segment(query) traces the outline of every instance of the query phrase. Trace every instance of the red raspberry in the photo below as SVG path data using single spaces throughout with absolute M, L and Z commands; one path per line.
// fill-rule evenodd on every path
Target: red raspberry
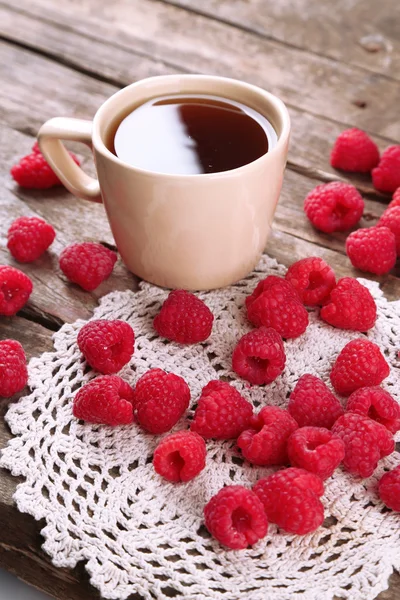
M 369 136 L 365 132 L 356 128 L 352 128 L 342 132 L 336 140 L 331 153 L 330 162 L 333 167 L 344 171 L 366 173 L 370 172 L 379 162 L 379 151 L 377 146 Z
M 177 422 L 188 408 L 190 399 L 190 391 L 188 385 L 182 377 L 171 373 L 167 373 L 160 369 L 156 368 L 148 371 L 138 380 L 134 392 L 134 407 L 136 419 L 143 429 L 153 434 L 160 434 L 169 431 Z
M 321 318 L 331 325 L 338 328 L 364 332 L 367 331 L 374 326 L 377 315 L 377 311 L 375 302 L 369 290 L 355 279 L 350 277 L 346 277 L 339 280 L 336 286 L 332 291 L 329 299 L 320 312 Z
M 273 328 L 262 327 L 252 331 L 242 337 L 237 344 L 232 355 L 232 366 L 234 371 L 241 377 L 255 385 L 260 385 L 269 383 L 275 380 L 282 372 L 285 365 L 286 357 L 281 337 Z
M 316 427 L 304 427 L 298 429 L 290 436 L 287 447 L 289 459 L 292 466 L 301 468 L 313 473 L 324 480 L 331 476 L 343 459 L 345 454 L 344 445 L 343 441 L 327 429 Z
M 228 486 L 221 489 L 204 507 L 205 525 L 213 537 L 226 547 L 233 549 L 244 549 L 254 544 L 268 533 L 268 521 L 261 502 L 252 491 L 241 486 Z
M 63 272 L 70 281 L 77 284 L 87 291 L 91 291 L 97 288 L 103 281 L 109 277 L 114 267 L 117 257 L 116 253 L 98 243 L 88 242 L 78 244 L 73 244 L 65 248 L 62 252 L 59 259 L 60 267 Z
M 331 233 L 335 231 L 345 231 L 356 225 L 362 216 L 364 208 L 364 202 L 361 196 L 354 186 L 340 182 L 331 182 L 331 183 L 319 185 L 310 192 L 305 199 L 304 208 L 306 215 L 315 228 L 327 233 Z
M 273 276 L 269 276 L 258 284 L 252 295 L 246 298 L 247 315 L 250 321 L 257 327 L 263 326 L 274 328 L 284 339 L 299 337 L 306 330 L 308 323 L 308 314 L 301 302 L 298 294 L 291 284 L 284 279 Z
M 383 192 L 393 193 L 400 185 L 400 145 L 396 146 L 390 146 L 384 151 L 377 167 L 372 170 L 372 180 L 375 188 Z
M 335 274 L 331 267 L 322 259 L 318 257 L 309 257 L 298 261 L 292 264 L 289 268 L 286 274 L 286 279 L 296 290 L 303 304 L 311 306 L 320 305 L 328 298 L 331 291 L 335 286 L 336 282 L 335 278 Z
M 208 383 L 203 389 L 194 415 L 194 419 L 191 424 L 191 430 L 196 432 L 205 438 L 226 439 L 237 438 L 244 429 L 248 426 L 253 413 L 253 407 L 234 387 L 223 381 L 213 380 Z
M 56 234 L 54 228 L 42 219 L 34 217 L 19 217 L 11 225 L 8 231 L 8 241 L 7 246 L 14 258 L 20 262 L 25 263 L 31 262 L 39 258 L 48 248 L 54 240 Z
M 79 348 L 89 365 L 95 370 L 104 374 L 112 374 L 118 372 L 124 365 L 128 363 L 134 351 L 134 333 L 132 327 L 127 323 L 120 320 L 95 320 L 89 322 L 83 326 L 79 332 L 77 339 L 77 343 Z
M 169 295 L 163 304 L 160 312 L 156 316 L 154 320 L 154 327 L 159 335 L 173 341 L 183 344 L 191 344 L 201 342 L 207 339 L 211 334 L 214 317 L 210 310 L 203 301 L 191 293 L 184 290 L 174 290 Z
M 400 206 L 400 186 L 394 193 L 391 201 L 388 205 L 388 208 L 392 208 L 396 206 Z
M 322 523 L 324 519 L 324 509 L 319 497 L 325 492 L 322 480 L 315 475 L 302 469 L 294 468 L 287 468 L 258 481 L 252 489 L 263 504 L 268 520 L 287 532 L 295 534 L 302 535 L 315 531 Z
M 156 472 L 169 481 L 174 482 L 186 482 L 197 476 L 205 468 L 206 448 L 203 438 L 194 432 L 186 431 L 180 431 L 175 433 L 170 434 L 161 441 L 155 450 L 153 458 L 153 465 Z
M 330 379 L 333 386 L 337 393 L 346 396 L 350 395 L 354 391 L 362 387 L 367 387 L 379 385 L 389 374 L 390 370 L 388 365 L 378 346 L 372 342 L 366 339 L 360 338 L 347 343 L 342 350 L 336 360 L 331 370 Z
M 378 274 L 384 274 L 390 271 L 394 266 L 396 262 L 396 240 L 395 236 L 387 226 L 360 229 L 353 232 L 349 235 L 346 241 L 346 252 L 353 266 L 363 271 Z
M 382 502 L 389 508 L 395 511 L 400 511 L 400 465 L 394 469 L 384 474 L 380 480 L 378 486 L 379 495 Z
M 310 426 L 330 429 L 334 423 L 344 412 L 342 407 L 339 401 L 321 379 L 310 374 L 304 374 L 298 381 L 290 396 L 288 410 L 300 427 Z
M 386 209 L 377 223 L 377 227 L 385 227 L 389 228 L 395 237 L 396 243 L 396 251 L 398 256 L 400 256 L 400 206 L 394 206 L 394 207 Z
M 129 424 L 133 422 L 133 404 L 134 391 L 126 382 L 116 375 L 107 375 L 97 377 L 82 387 L 75 396 L 73 404 L 73 413 L 76 418 L 92 423 L 104 424 L 113 426 L 120 425 Z
M 353 475 L 365 478 L 370 477 L 373 473 L 380 459 L 394 452 L 395 444 L 391 434 L 385 427 L 369 418 L 351 412 L 347 412 L 341 417 L 337 421 L 332 428 L 332 432 L 343 440 L 345 447 L 345 456 L 343 462 L 344 467 Z
M 347 411 L 359 414 L 370 418 L 385 426 L 391 433 L 396 433 L 400 428 L 400 406 L 392 396 L 386 391 L 380 387 L 367 387 L 361 388 L 353 392 L 348 399 L 347 404 Z
M 13 267 L 2 265 L 0 265 L 0 315 L 9 316 L 13 316 L 25 305 L 28 300 L 33 288 L 33 284 L 29 277 L 19 270 Z
M 26 362 L 26 357 L 22 346 L 18 341 L 7 339 L 0 341 L 0 397 L 8 398 L 21 391 L 27 383 L 28 377 Z
M 296 430 L 298 426 L 296 422 L 286 410 L 271 406 L 266 406 L 258 414 L 254 416 L 250 422 L 250 428 L 243 431 L 239 437 L 237 442 L 239 447 L 242 451 L 244 457 L 251 463 L 264 466 L 284 464 L 288 462 L 287 447 L 287 442 L 290 435 Z
M 37 142 L 33 146 L 33 152 L 21 159 L 19 163 L 11 168 L 11 174 L 15 181 L 22 187 L 34 189 L 45 189 L 62 184 L 47 162 L 41 152 Z M 69 153 L 77 165 L 81 163 L 74 154 Z

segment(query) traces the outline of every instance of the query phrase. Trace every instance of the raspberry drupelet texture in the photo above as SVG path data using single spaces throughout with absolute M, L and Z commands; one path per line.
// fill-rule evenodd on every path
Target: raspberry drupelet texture
M 288 410 L 300 427 L 310 426 L 311 427 L 320 427 L 330 429 L 334 423 L 344 412 L 342 407 L 339 401 L 321 379 L 310 374 L 306 374 L 301 376 L 290 396 Z
M 92 291 L 98 287 L 102 282 L 109 277 L 114 267 L 117 257 L 116 253 L 112 251 L 100 244 L 91 242 L 85 242 L 80 244 L 73 244 L 64 249 L 59 258 L 60 267 L 63 272 L 70 281 L 77 284 L 87 291 Z
M 204 509 L 205 525 L 213 537 L 223 545 L 232 549 L 244 549 L 254 544 L 267 534 L 268 526 L 268 521 L 262 504 L 258 497 L 252 491 L 241 486 L 228 486 L 221 489 L 206 505 Z
M 250 462 L 257 465 L 267 466 L 272 465 L 282 465 L 288 463 L 287 444 L 289 436 L 296 430 L 298 426 L 296 422 L 287 411 L 273 406 L 266 406 L 256 415 L 250 420 L 249 429 L 244 430 L 239 437 L 237 443 L 242 452 L 243 456 Z
M 245 379 L 254 385 L 261 385 L 270 383 L 276 379 L 282 372 L 284 368 L 286 360 L 283 344 L 281 337 L 273 328 L 262 327 L 252 331 L 242 337 L 237 344 L 232 355 L 232 366 L 234 371 L 241 377 Z
M 155 450 L 153 458 L 153 465 L 156 472 L 170 482 L 186 482 L 194 478 L 202 471 L 205 466 L 206 454 L 206 448 L 205 443 L 202 437 L 194 432 L 186 431 L 180 431 L 168 435 L 160 442 Z
M 289 468 L 277 472 L 257 482 L 252 489 L 262 502 L 269 522 L 274 523 L 287 532 L 295 534 L 302 535 L 315 531 L 322 523 L 324 519 L 324 509 L 319 497 L 325 492 L 322 480 L 315 475 L 302 469 L 294 468 Z
M 212 380 L 203 389 L 191 425 L 191 430 L 199 434 L 206 439 L 212 438 L 217 439 L 230 439 L 237 438 L 244 429 L 249 426 L 250 421 L 253 414 L 253 407 L 234 387 L 224 381 Z
M 383 153 L 377 166 L 372 172 L 372 179 L 374 187 L 382 192 L 393 193 L 400 185 L 400 145 L 388 147 Z
M 324 480 L 331 476 L 343 459 L 345 454 L 344 443 L 341 439 L 325 428 L 313 427 L 303 427 L 298 429 L 290 436 L 287 447 L 290 464 L 294 467 L 301 468 L 313 473 Z
M 14 180 L 22 187 L 34 189 L 45 189 L 62 184 L 43 156 L 37 143 L 35 142 L 32 153 L 22 158 L 19 163 L 11 168 L 11 174 Z M 71 153 L 69 153 L 78 166 L 80 163 L 76 156 Z
M 21 263 L 26 263 L 31 262 L 37 259 L 47 250 L 54 240 L 56 234 L 54 228 L 43 219 L 35 217 L 21 217 L 14 220 L 8 231 L 7 237 L 8 239 L 7 246 L 14 258 Z
M 378 222 L 377 227 L 385 227 L 389 228 L 395 237 L 396 245 L 396 251 L 398 256 L 400 256 L 400 206 L 395 206 L 385 210 Z
M 398 187 L 394 193 L 391 201 L 388 205 L 388 208 L 392 208 L 396 206 L 400 206 L 400 187 Z
M 21 391 L 27 383 L 28 376 L 25 353 L 22 346 L 18 341 L 9 339 L 0 341 L 0 397 L 4 398 L 8 398 Z
M 339 280 L 336 286 L 332 291 L 325 305 L 321 308 L 320 315 L 322 319 L 331 325 L 338 328 L 364 332 L 372 328 L 376 322 L 377 311 L 375 302 L 369 290 L 355 279 L 350 277 L 346 277 Z
M 285 339 L 298 337 L 306 330 L 308 323 L 308 313 L 301 303 L 299 295 L 290 283 L 284 279 L 274 276 L 270 276 L 259 283 L 254 291 L 246 300 L 247 315 L 250 321 L 257 327 L 263 326 L 273 328 Z
M 174 290 L 169 295 L 163 304 L 160 312 L 156 316 L 154 320 L 154 327 L 159 335 L 173 341 L 183 344 L 192 344 L 204 341 L 210 336 L 214 318 L 212 313 L 203 301 L 193 294 L 183 290 Z
M 378 147 L 368 135 L 363 131 L 356 128 L 352 128 L 342 132 L 336 140 L 331 153 L 330 162 L 333 167 L 345 171 L 352 172 L 369 173 L 372 169 L 378 165 L 380 157 Z
M 349 235 L 346 241 L 346 252 L 353 266 L 363 271 L 376 274 L 384 274 L 390 271 L 394 266 L 396 262 L 396 239 L 394 233 L 387 227 L 381 226 L 356 230 Z
M 389 508 L 395 511 L 400 511 L 400 465 L 394 469 L 384 474 L 381 478 L 378 485 L 378 490 L 381 501 Z
M 83 326 L 79 332 L 77 339 L 78 346 L 89 365 L 95 370 L 103 374 L 112 374 L 118 372 L 124 365 L 128 363 L 134 351 L 134 333 L 132 327 L 126 322 L 119 320 L 95 320 L 89 322 Z
M 305 199 L 304 208 L 306 215 L 316 229 L 326 233 L 331 233 L 335 231 L 345 231 L 356 225 L 362 216 L 364 208 L 364 202 L 361 196 L 354 186 L 340 182 L 331 182 L 331 183 L 319 185 L 310 192 Z
M 73 413 L 76 418 L 92 423 L 103 424 L 113 426 L 129 424 L 133 422 L 133 390 L 129 384 L 119 377 L 115 375 L 105 375 L 96 378 L 83 386 L 77 393 L 74 399 L 73 406 Z
M 147 431 L 153 434 L 160 434 L 169 431 L 177 422 L 188 408 L 190 399 L 190 391 L 188 386 L 184 379 L 176 374 L 169 373 L 157 368 L 148 371 L 138 380 L 135 387 L 133 400 L 135 417 L 140 426 Z
M 33 284 L 29 277 L 20 270 L 10 266 L 0 265 L 0 315 L 9 316 L 15 315 L 27 302 L 33 289 Z
M 347 343 L 338 356 L 332 368 L 330 375 L 331 382 L 336 392 L 342 395 L 347 396 L 356 390 L 363 387 L 377 386 L 389 375 L 390 369 L 378 346 L 372 342 L 366 339 L 360 338 Z
M 396 433 L 400 428 L 400 406 L 390 394 L 379 386 L 361 388 L 353 392 L 348 398 L 346 410 L 352 412 L 368 417 L 383 425 L 392 433 Z
M 395 444 L 391 434 L 384 426 L 369 418 L 351 412 L 347 412 L 332 426 L 332 433 L 339 437 L 343 440 L 345 448 L 345 456 L 343 462 L 344 467 L 353 475 L 365 478 L 372 475 L 380 459 L 394 452 Z
M 303 304 L 310 306 L 315 306 L 323 304 L 336 284 L 335 274 L 332 268 L 322 259 L 318 257 L 310 257 L 300 260 L 292 264 L 289 268 L 285 277 L 296 290 Z

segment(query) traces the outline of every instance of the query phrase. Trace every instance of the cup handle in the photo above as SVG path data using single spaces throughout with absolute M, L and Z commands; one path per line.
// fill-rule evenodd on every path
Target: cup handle
M 98 180 L 91 177 L 84 172 L 73 160 L 60 140 L 80 141 L 92 148 L 92 121 L 70 118 L 57 117 L 49 120 L 41 127 L 37 136 L 40 149 L 45 158 L 61 181 L 72 194 L 84 199 L 97 202 L 102 202 L 101 197 L 99 184 Z

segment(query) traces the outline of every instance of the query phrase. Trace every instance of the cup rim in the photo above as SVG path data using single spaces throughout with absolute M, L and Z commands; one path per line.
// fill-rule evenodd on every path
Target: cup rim
M 254 167 L 276 155 L 287 145 L 291 127 L 288 109 L 282 100 L 273 94 L 255 85 L 237 79 L 211 75 L 195 74 L 173 74 L 155 76 L 142 79 L 126 86 L 109 97 L 100 107 L 94 116 L 93 123 L 92 143 L 95 149 L 105 157 L 115 163 L 141 175 L 167 179 L 186 179 L 192 182 L 199 179 L 208 179 L 225 177 L 242 173 Z M 124 162 L 107 148 L 100 133 L 100 127 L 102 122 L 103 114 L 116 98 L 130 93 L 130 91 L 156 80 L 161 81 L 171 81 L 176 80 L 180 82 L 189 80 L 207 83 L 228 82 L 240 88 L 250 90 L 267 100 L 278 112 L 282 121 L 282 129 L 275 146 L 257 159 L 239 167 L 221 172 L 189 174 L 165 173 L 139 168 Z

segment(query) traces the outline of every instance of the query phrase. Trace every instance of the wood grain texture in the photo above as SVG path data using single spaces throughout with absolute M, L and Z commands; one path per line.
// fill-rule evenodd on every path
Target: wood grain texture
M 187 8 L 193 11 L 255 33 L 265 38 L 281 42 L 286 45 L 367 69 L 396 79 L 400 79 L 400 19 L 394 18 L 392 2 L 376 2 L 372 4 L 363 0 L 338 0 L 334 2 L 321 2 L 321 0 L 280 0 L 276 2 L 261 0 L 178 0 L 163 0 L 169 4 Z

